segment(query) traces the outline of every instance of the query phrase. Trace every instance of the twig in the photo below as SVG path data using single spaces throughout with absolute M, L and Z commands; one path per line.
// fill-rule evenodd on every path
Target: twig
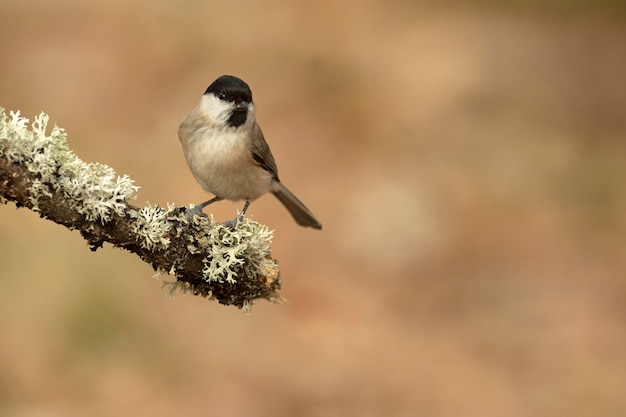
M 184 207 L 177 208 L 170 206 L 166 209 L 151 205 L 141 208 L 128 204 L 138 188 L 128 176 L 119 177 L 109 166 L 101 164 L 88 164 L 79 159 L 67 146 L 65 131 L 55 126 L 47 135 L 48 116 L 43 113 L 36 117 L 29 129 L 28 120 L 13 112 L 8 117 L 0 107 L 0 203 L 14 202 L 17 207 L 25 207 L 37 212 L 42 217 L 73 230 L 78 230 L 94 251 L 107 242 L 136 254 L 158 272 L 174 275 L 177 281 L 165 283 L 172 293 L 177 290 L 214 299 L 223 304 L 249 309 L 255 299 L 279 300 L 280 278 L 276 261 L 270 255 L 271 231 L 256 222 L 245 220 L 232 229 L 206 218 L 188 216 Z

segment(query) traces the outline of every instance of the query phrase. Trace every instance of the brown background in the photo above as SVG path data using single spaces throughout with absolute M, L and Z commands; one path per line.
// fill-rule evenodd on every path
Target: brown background
M 105 162 L 141 185 L 137 203 L 197 203 L 206 197 L 187 170 L 175 129 L 211 81 L 225 72 L 243 77 L 253 88 L 259 121 L 277 159 L 282 179 L 324 223 L 323 233 L 297 227 L 276 200 L 266 196 L 253 205 L 249 215 L 275 229 L 274 256 L 280 260 L 286 304 L 258 303 L 250 316 L 189 295 L 170 300 L 149 267 L 136 257 L 109 247 L 92 254 L 80 236 L 10 205 L 0 207 L 0 416 L 510 416 L 624 416 L 626 411 L 626 11 L 620 1 L 485 1 L 426 2 L 365 0 L 337 2 L 253 1 L 0 1 L 0 106 L 33 117 L 42 110 L 68 132 L 70 145 L 83 160 Z M 231 219 L 242 205 L 224 202 L 211 208 L 217 219 Z

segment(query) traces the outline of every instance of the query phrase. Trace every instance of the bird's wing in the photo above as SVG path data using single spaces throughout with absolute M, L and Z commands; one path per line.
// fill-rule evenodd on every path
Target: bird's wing
M 250 147 L 252 157 L 257 164 L 264 169 L 272 174 L 274 178 L 278 179 L 278 174 L 275 160 L 259 126 L 255 123 L 253 134 L 253 136 Z

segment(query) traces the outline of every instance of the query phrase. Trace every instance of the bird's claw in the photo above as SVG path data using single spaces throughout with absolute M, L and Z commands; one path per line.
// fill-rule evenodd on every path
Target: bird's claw
M 190 208 L 186 209 L 186 213 L 188 217 L 191 217 L 198 216 L 207 218 L 208 216 L 202 210 L 202 206 L 197 205 L 192 208 Z
M 232 231 L 236 226 L 237 224 L 243 221 L 243 214 L 238 215 L 235 219 L 227 221 L 223 223 L 223 226 L 226 227 L 230 228 Z

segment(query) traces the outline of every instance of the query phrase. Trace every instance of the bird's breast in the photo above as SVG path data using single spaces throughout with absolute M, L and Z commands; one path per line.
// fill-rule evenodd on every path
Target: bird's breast
M 186 140 L 182 141 L 186 159 L 191 171 L 198 182 L 205 190 L 220 197 L 231 200 L 254 200 L 268 191 L 272 180 L 271 175 L 256 164 L 252 158 L 248 143 L 245 137 L 242 137 L 241 132 L 233 129 L 223 129 L 200 128 Z

